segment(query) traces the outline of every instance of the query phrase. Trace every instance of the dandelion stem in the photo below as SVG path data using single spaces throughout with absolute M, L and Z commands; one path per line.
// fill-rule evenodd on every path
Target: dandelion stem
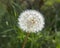
M 29 33 L 28 32 L 25 38 L 23 43 L 22 48 L 25 48 L 26 42 L 27 44 L 28 36 L 31 34 Z

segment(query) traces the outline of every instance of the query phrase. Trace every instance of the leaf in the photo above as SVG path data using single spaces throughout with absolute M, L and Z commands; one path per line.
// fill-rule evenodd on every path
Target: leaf
M 1 18 L 2 14 L 3 16 L 6 11 L 6 6 L 2 3 L 0 1 L 0 16 Z

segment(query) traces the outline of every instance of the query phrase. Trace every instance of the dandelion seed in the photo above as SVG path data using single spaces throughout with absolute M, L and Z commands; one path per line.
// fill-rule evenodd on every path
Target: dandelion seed
M 43 15 L 39 12 L 35 10 L 25 10 L 25 11 L 21 13 L 18 19 L 19 23 L 18 21 L 19 26 L 23 31 L 30 32 L 35 32 L 33 33 L 41 31 L 44 27 L 44 23 L 45 24 Z

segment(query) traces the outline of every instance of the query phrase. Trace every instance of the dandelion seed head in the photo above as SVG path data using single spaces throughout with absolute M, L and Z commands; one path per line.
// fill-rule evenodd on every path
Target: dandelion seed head
M 39 12 L 35 10 L 25 10 L 25 11 L 21 13 L 18 19 L 19 23 L 18 21 L 19 26 L 23 31 L 30 32 L 37 32 L 41 31 L 44 27 L 44 23 L 45 25 L 44 20 L 44 19 L 43 15 Z

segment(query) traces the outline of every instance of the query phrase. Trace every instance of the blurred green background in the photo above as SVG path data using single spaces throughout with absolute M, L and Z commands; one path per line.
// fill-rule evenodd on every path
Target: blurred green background
M 60 48 L 60 0 L 0 0 L 0 48 L 22 48 L 22 46 L 24 39 L 25 38 L 27 33 L 22 31 L 22 30 L 18 28 L 18 18 L 21 12 L 27 9 L 32 9 L 40 11 L 44 16 L 45 20 L 45 27 L 41 32 L 37 33 L 30 33 L 30 37 L 29 35 L 27 43 L 25 46 L 25 48 Z

